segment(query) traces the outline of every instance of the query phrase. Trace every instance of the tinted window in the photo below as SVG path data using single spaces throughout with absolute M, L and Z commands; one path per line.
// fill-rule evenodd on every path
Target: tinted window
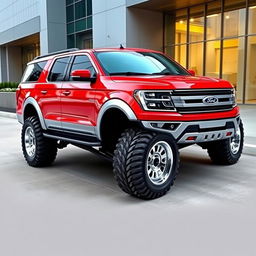
M 90 70 L 92 78 L 96 73 L 94 67 L 93 67 L 91 62 L 88 56 L 82 55 L 80 56 L 76 56 L 73 63 L 71 69 L 71 73 L 70 73 L 71 75 L 72 71 L 77 70 Z
M 139 52 L 127 51 L 125 52 L 100 52 L 96 54 L 102 66 L 106 72 L 110 75 L 137 75 L 135 74 L 150 75 L 160 74 L 167 75 L 189 75 L 187 71 L 173 61 L 161 54 L 152 52 Z
M 29 64 L 26 69 L 22 79 L 22 82 L 37 82 L 47 62 L 48 61 L 44 61 L 42 62 L 38 62 L 33 64 Z
M 69 62 L 70 57 L 63 57 L 65 58 L 60 58 L 56 60 L 52 68 L 48 78 L 49 81 L 61 81 L 63 80 L 65 76 L 65 72 L 68 64 Z

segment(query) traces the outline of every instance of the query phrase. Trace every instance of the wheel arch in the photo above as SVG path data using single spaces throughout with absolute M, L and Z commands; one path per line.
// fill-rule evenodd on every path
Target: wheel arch
M 42 129 L 46 130 L 47 129 L 40 107 L 35 99 L 31 97 L 30 97 L 26 99 L 23 105 L 22 118 L 22 122 L 23 124 L 25 120 L 28 115 L 27 114 L 28 112 L 35 111 L 39 119 Z M 31 116 L 30 114 L 29 116 Z
M 123 101 L 119 99 L 110 99 L 112 100 L 108 100 L 101 108 L 98 115 L 97 120 L 96 132 L 96 136 L 101 140 L 101 131 L 102 121 L 105 115 L 106 114 L 107 114 L 109 110 L 118 110 L 126 116 L 129 121 L 136 121 L 138 120 L 135 114 L 129 105 Z

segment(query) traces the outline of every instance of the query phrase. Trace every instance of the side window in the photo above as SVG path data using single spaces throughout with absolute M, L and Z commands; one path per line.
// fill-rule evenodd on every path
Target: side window
M 24 73 L 22 80 L 23 84 L 25 82 L 37 82 L 47 62 L 48 61 L 41 61 L 43 62 L 39 62 L 31 64 L 28 65 Z
M 68 64 L 69 62 L 70 57 L 64 57 L 62 58 L 58 58 L 54 63 L 49 75 L 48 80 L 53 82 L 58 81 L 63 81 L 65 76 L 65 72 Z
M 78 55 L 80 56 L 75 56 L 75 58 L 71 68 L 70 74 L 71 76 L 72 71 L 77 70 L 90 70 L 91 74 L 92 77 L 96 75 L 96 72 L 88 56 L 84 55 Z

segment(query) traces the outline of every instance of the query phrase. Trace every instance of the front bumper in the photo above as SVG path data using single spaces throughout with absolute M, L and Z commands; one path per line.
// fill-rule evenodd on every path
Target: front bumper
M 212 142 L 210 141 L 222 140 L 228 138 L 233 137 L 235 133 L 238 129 L 240 121 L 240 117 L 238 116 L 233 118 L 213 120 L 195 121 L 184 122 L 158 121 L 142 121 L 142 125 L 146 128 L 154 131 L 170 133 L 174 137 L 178 144 L 193 143 Z

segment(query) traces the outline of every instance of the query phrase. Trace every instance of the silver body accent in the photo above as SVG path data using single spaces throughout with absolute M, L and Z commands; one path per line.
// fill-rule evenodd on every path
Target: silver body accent
M 143 126 L 148 129 L 154 130 L 171 134 L 177 141 L 177 143 L 193 143 L 206 142 L 228 138 L 234 136 L 235 132 L 238 128 L 239 126 L 240 120 L 239 116 L 235 118 L 223 119 L 213 120 L 197 121 L 187 122 L 183 122 L 173 121 L 175 122 L 167 121 L 142 121 Z M 209 129 L 213 127 L 214 131 L 201 132 L 195 133 L 186 133 L 179 139 L 181 135 L 185 130 L 187 128 L 193 125 L 199 125 L 200 129 L 209 128 Z M 178 124 L 178 126 L 174 131 L 170 130 L 159 128 L 153 127 L 151 123 L 158 124 L 160 128 L 162 125 L 170 123 L 173 124 Z M 226 130 L 221 129 L 221 127 L 222 127 L 226 126 L 227 122 L 233 122 L 235 128 L 233 129 L 224 129 Z M 186 141 L 186 139 L 191 136 L 197 136 L 197 139 L 194 141 Z M 231 136 L 226 136 L 227 132 L 232 132 Z M 217 127 L 220 127 L 220 129 L 221 130 L 216 130 Z

